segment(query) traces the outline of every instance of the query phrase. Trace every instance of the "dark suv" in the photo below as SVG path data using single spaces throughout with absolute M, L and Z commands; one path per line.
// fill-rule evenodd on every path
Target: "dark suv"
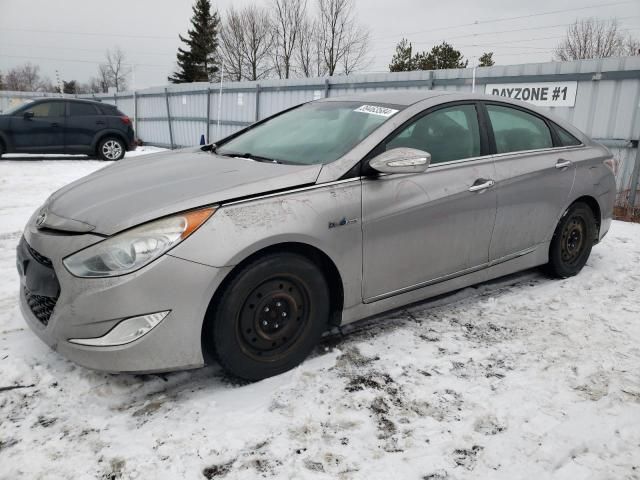
M 58 98 L 43 98 L 13 108 L 0 115 L 0 156 L 4 153 L 55 154 L 84 154 L 112 161 L 119 160 L 124 157 L 126 151 L 135 148 L 135 138 L 131 120 L 114 106 L 95 101 Z

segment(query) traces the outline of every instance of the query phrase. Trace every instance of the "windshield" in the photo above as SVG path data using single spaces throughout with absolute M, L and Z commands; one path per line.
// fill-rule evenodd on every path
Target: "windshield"
M 271 119 L 266 122 L 251 129 L 216 149 L 217 154 L 231 156 L 243 156 L 260 160 L 296 164 L 326 164 L 335 161 L 346 153 L 402 108 L 394 105 L 368 104 L 346 101 L 344 102 L 317 102 L 305 104 Z
M 29 100 L 22 103 L 20 103 L 14 106 L 9 108 L 3 112 L 2 113 L 6 115 L 11 115 L 13 114 L 24 107 L 28 104 L 34 102 L 31 100 Z

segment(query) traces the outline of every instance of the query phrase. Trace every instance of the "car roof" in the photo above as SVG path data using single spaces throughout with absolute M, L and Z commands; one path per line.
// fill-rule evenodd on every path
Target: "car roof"
M 63 97 L 39 97 L 33 100 L 34 103 L 37 103 L 47 101 L 65 101 L 77 103 L 87 103 L 97 105 L 109 105 L 102 102 L 88 99 L 69 98 Z
M 390 90 L 362 93 L 358 93 L 326 98 L 318 101 L 349 101 L 391 104 L 395 105 L 408 106 L 418 102 L 424 100 L 438 96 L 451 94 L 456 92 L 449 92 L 442 90 L 425 90 L 410 89 L 406 90 Z M 334 87 L 339 89 L 339 86 Z

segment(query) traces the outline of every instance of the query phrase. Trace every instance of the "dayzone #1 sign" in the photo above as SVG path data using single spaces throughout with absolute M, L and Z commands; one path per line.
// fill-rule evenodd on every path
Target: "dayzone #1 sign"
M 538 106 L 549 107 L 571 107 L 575 105 L 575 100 L 577 89 L 577 81 L 570 81 L 568 82 L 551 82 L 529 83 L 486 84 L 485 93 L 488 94 L 502 96 L 524 101 L 531 103 Z

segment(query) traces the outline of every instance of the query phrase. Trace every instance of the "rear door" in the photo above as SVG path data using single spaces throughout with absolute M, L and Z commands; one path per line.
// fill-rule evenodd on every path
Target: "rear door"
M 29 153 L 64 153 L 64 139 L 65 109 L 63 100 L 38 102 L 22 111 L 19 115 L 15 116 L 11 119 L 11 135 L 16 152 Z M 28 112 L 33 113 L 31 117 L 23 116 Z
M 65 130 L 65 147 L 66 153 L 89 153 L 90 148 L 97 132 L 102 129 L 106 128 L 105 118 L 94 104 L 83 102 L 78 102 L 68 101 L 67 104 L 67 120 Z
M 476 106 L 472 103 L 447 104 L 431 110 L 401 128 L 381 145 L 372 155 L 397 147 L 410 147 L 429 152 L 433 158 L 428 171 L 418 174 L 381 175 L 364 179 L 362 192 L 363 264 L 363 299 L 369 302 L 445 280 L 482 267 L 488 262 L 488 250 L 496 213 L 496 195 L 492 185 L 495 174 L 492 158 L 483 154 L 489 153 Z
M 523 108 L 505 104 L 485 102 L 487 122 L 490 126 L 490 141 L 495 147 L 495 160 L 498 208 L 494 232 L 490 249 L 490 261 L 496 261 L 526 253 L 542 243 L 549 240 L 571 192 L 575 175 L 575 165 L 572 160 L 572 153 L 565 148 L 557 148 L 558 141 L 548 122 L 536 113 Z

